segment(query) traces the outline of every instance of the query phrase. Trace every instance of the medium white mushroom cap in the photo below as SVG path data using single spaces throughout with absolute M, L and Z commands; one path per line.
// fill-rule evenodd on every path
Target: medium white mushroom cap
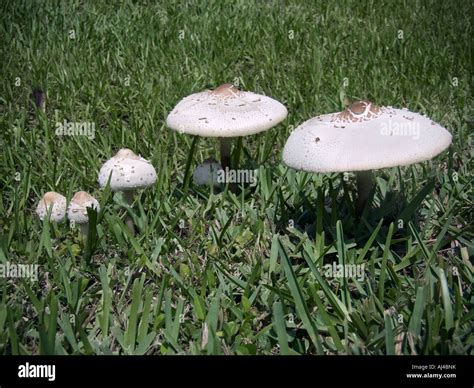
M 283 151 L 283 160 L 285 164 L 295 169 L 313 172 L 337 172 L 362 171 L 408 165 L 430 159 L 442 152 L 451 144 L 452 136 L 446 129 L 424 116 L 405 109 L 396 109 L 389 107 L 378 107 L 367 101 L 360 101 L 353 104 L 342 112 L 323 115 L 308 120 L 294 130 L 288 138 Z
M 94 209 L 98 212 L 100 211 L 100 207 L 98 201 L 88 193 L 83 191 L 80 191 L 75 193 L 70 202 L 68 209 L 68 216 L 69 220 L 74 222 L 77 224 L 84 224 L 88 223 L 88 219 L 87 208 L 89 207 Z
M 218 180 L 218 173 L 221 169 L 222 171 L 222 167 L 215 159 L 211 158 L 198 165 L 193 174 L 193 180 L 195 184 L 201 186 L 208 185 L 212 182 L 213 186 L 217 187 L 221 184 Z
M 66 211 L 66 198 L 60 194 L 56 192 L 47 192 L 39 202 L 36 208 L 36 213 L 39 217 L 42 222 L 47 215 L 49 208 L 52 206 L 50 217 L 50 221 L 53 221 L 58 223 L 62 221 L 65 217 Z
M 168 116 L 166 122 L 168 127 L 179 132 L 206 137 L 235 137 L 251 135 L 261 132 L 273 127 L 286 118 L 287 110 L 283 104 L 269 97 L 249 92 L 241 91 L 230 84 L 224 84 L 215 89 L 196 93 L 186 97 L 180 101 Z
M 105 163 L 100 170 L 98 180 L 99 184 L 102 188 L 106 186 L 108 180 L 111 173 L 112 175 L 110 185 L 112 191 L 121 191 L 132 190 L 147 187 L 155 183 L 157 177 L 156 172 L 152 164 L 147 160 L 137 155 L 128 149 L 120 149 L 117 154 Z

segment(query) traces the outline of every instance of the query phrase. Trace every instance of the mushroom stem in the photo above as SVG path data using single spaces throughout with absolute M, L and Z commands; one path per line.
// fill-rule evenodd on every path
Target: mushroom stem
M 221 166 L 225 171 L 226 167 L 230 169 L 231 167 L 231 150 L 233 138 L 229 137 L 230 138 L 221 138 L 223 137 L 219 138 L 220 142 L 220 146 Z
M 84 224 L 80 224 L 80 233 L 84 240 L 87 238 L 89 230 L 89 223 L 82 223 Z
M 356 172 L 357 195 L 356 204 L 356 211 L 359 216 L 361 215 L 365 207 L 367 201 L 370 196 L 374 182 L 374 178 L 371 170 L 365 171 Z
M 123 195 L 126 202 L 130 205 L 133 203 L 134 195 L 134 190 L 125 190 L 127 191 L 123 191 Z
M 134 197 L 134 190 L 125 190 L 127 191 L 123 191 L 123 196 L 126 202 L 130 205 L 132 205 Z M 132 218 L 127 214 L 125 219 L 125 223 L 127 227 L 132 235 L 135 235 L 135 227 Z

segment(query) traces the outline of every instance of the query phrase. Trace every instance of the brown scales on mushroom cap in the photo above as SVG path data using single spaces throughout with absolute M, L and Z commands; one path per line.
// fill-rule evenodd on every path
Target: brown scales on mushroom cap
M 217 95 L 221 97 L 230 97 L 234 96 L 240 92 L 240 90 L 232 84 L 227 83 L 221 85 L 214 89 L 211 93 Z
M 121 149 L 117 152 L 116 157 L 126 158 L 131 159 L 137 160 L 141 158 L 135 154 L 132 150 L 126 148 L 122 148 L 124 149 Z
M 42 199 L 42 200 L 46 206 L 48 206 L 53 203 L 61 199 L 61 197 L 58 193 L 54 192 L 48 192 L 46 193 L 45 193 Z
M 334 121 L 341 121 L 348 122 L 346 121 L 354 122 L 358 122 L 367 120 L 378 116 L 381 112 L 381 108 L 366 100 L 361 100 L 351 104 L 343 111 L 337 114 Z
M 94 199 L 91 195 L 86 192 L 82 191 L 80 191 L 75 193 L 71 200 L 72 203 L 75 203 L 79 205 L 82 205 L 86 203 L 94 200 Z

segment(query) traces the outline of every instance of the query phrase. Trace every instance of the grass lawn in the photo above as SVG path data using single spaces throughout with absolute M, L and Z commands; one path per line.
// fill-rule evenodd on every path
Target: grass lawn
M 0 277 L 0 354 L 426 354 L 472 354 L 474 346 L 472 136 L 473 123 L 472 66 L 472 1 L 219 1 L 150 3 L 126 0 L 115 6 L 102 1 L 42 1 L 22 0 L 0 2 L 0 55 L 2 59 L 0 89 L 0 264 L 38 264 L 38 278 Z M 342 110 L 347 102 L 366 98 L 379 105 L 401 107 L 425 114 L 448 129 L 454 137 L 450 149 L 432 160 L 407 167 L 376 170 L 376 189 L 372 209 L 360 220 L 354 212 L 354 174 L 310 174 L 285 167 L 280 156 L 291 129 L 313 116 Z M 182 97 L 228 82 L 278 100 L 288 108 L 288 118 L 271 130 L 239 140 L 233 156 L 242 168 L 258 170 L 258 184 L 236 194 L 227 189 L 220 192 L 194 185 L 190 178 L 196 165 L 219 151 L 216 139 L 198 138 L 172 131 L 164 125 L 168 114 Z M 97 180 L 101 165 L 124 146 L 152 161 L 159 177 L 153 187 L 140 191 L 129 207 L 120 195 L 99 188 Z M 88 242 L 79 238 L 78 227 L 39 221 L 34 209 L 45 191 L 57 191 L 69 199 L 79 189 L 91 193 L 101 204 L 100 214 L 92 218 Z M 56 126 L 64 121 L 94 124 L 93 136 L 57 136 Z M 327 264 L 363 264 L 363 276 L 344 278 L 327 276 Z M 46 113 L 33 110 L 30 95 L 34 87 L 46 91 Z M 127 213 L 136 222 L 137 234 L 130 234 L 125 224 Z

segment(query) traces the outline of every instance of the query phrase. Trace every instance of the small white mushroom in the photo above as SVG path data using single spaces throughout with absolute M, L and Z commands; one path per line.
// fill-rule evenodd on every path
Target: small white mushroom
M 137 155 L 129 149 L 124 148 L 118 151 L 116 155 L 103 164 L 100 170 L 98 180 L 99 184 L 102 188 L 106 186 L 109 177 L 112 173 L 110 185 L 112 191 L 132 191 L 150 186 L 154 184 L 157 178 L 155 169 L 149 161 Z
M 194 172 L 193 176 L 193 180 L 196 185 L 201 186 L 208 185 L 212 184 L 215 187 L 219 187 L 220 185 L 218 178 L 219 171 L 222 170 L 222 166 L 213 158 L 209 158 L 202 163 L 198 165 Z
M 56 192 L 46 192 L 39 202 L 36 208 L 36 213 L 39 217 L 42 222 L 49 212 L 50 210 L 50 220 L 58 223 L 64 220 L 66 212 L 66 198 L 60 194 Z
M 68 217 L 70 221 L 76 225 L 80 225 L 81 234 L 86 237 L 88 233 L 89 223 L 87 208 L 91 208 L 99 212 L 100 208 L 98 201 L 88 193 L 83 191 L 80 191 L 75 193 L 70 202 L 68 209 Z
M 283 104 L 269 97 L 249 92 L 241 91 L 231 84 L 223 84 L 215 89 L 196 93 L 182 99 L 171 112 L 168 116 L 166 122 L 168 127 L 179 132 L 206 137 L 218 137 L 220 141 L 221 164 L 223 168 L 231 168 L 230 164 L 231 144 L 234 137 L 246 136 L 258 133 L 273 127 L 286 118 L 287 110 Z
M 283 152 L 283 161 L 287 166 L 300 170 L 325 173 L 332 172 L 356 172 L 358 189 L 357 210 L 361 214 L 372 188 L 373 180 L 371 170 L 408 165 L 431 159 L 449 147 L 452 137 L 448 131 L 425 116 L 403 109 L 396 109 L 389 107 L 379 107 L 367 101 L 358 101 L 349 106 L 345 111 L 319 116 L 306 121 L 293 131 L 286 142 Z
M 129 149 L 124 148 L 118 151 L 116 155 L 106 162 L 104 164 L 100 170 L 98 179 L 99 185 L 104 189 L 110 176 L 110 187 L 113 192 L 123 192 L 124 198 L 128 204 L 132 204 L 135 190 L 147 187 L 153 185 L 156 181 L 157 177 L 155 169 L 149 161 L 137 155 Z M 132 219 L 127 216 L 126 223 L 131 233 L 135 232 Z

